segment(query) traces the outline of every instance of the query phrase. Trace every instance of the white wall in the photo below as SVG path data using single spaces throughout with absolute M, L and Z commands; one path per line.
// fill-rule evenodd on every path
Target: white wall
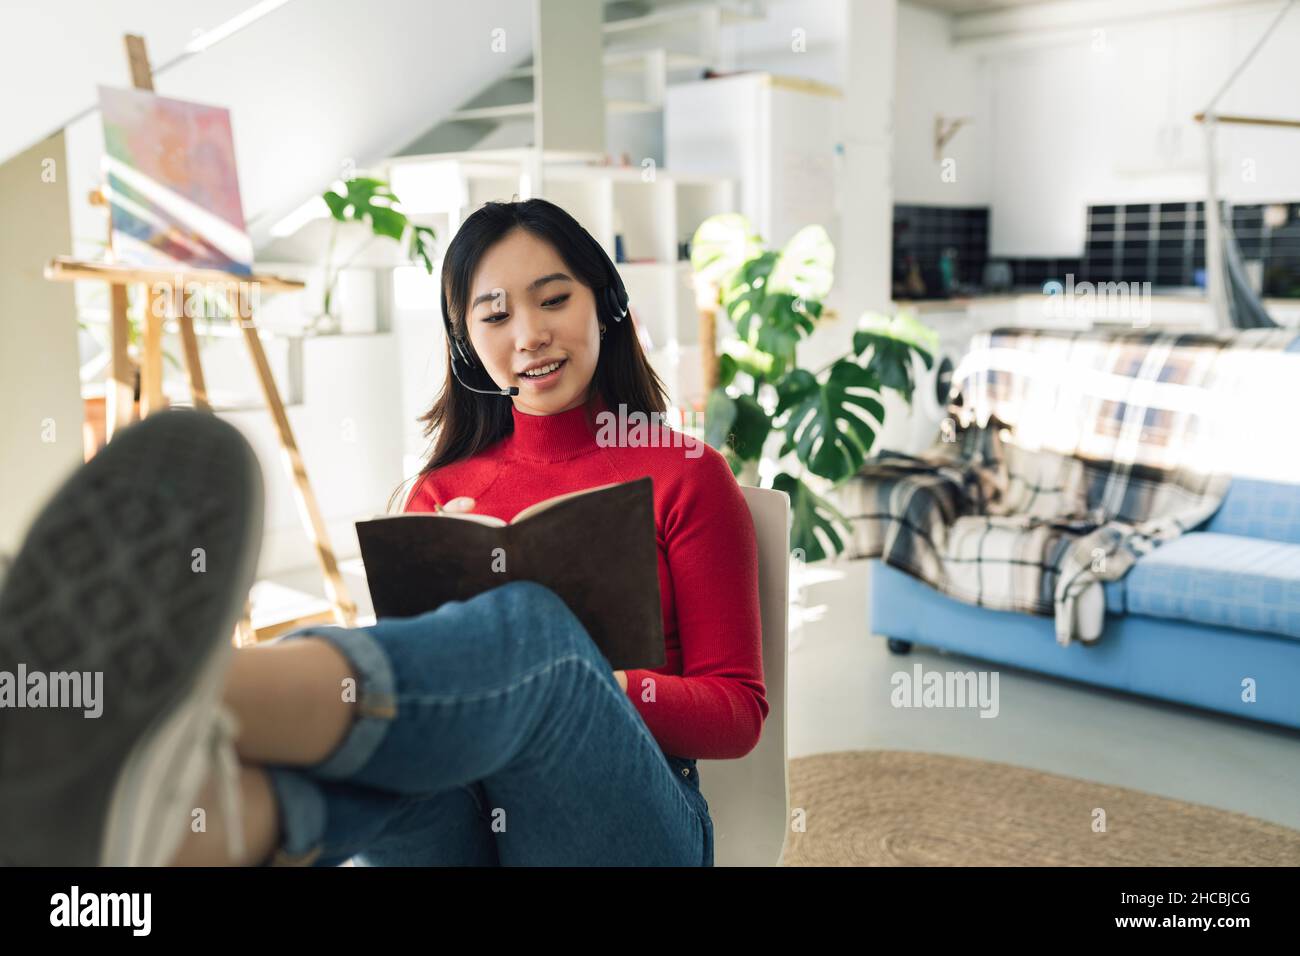
M 834 85 L 843 85 L 844 69 L 840 54 L 845 41 L 849 12 L 846 0 L 768 0 L 765 6 L 766 16 L 757 22 L 742 22 L 724 26 L 718 37 L 723 70 L 759 70 L 810 79 Z M 877 13 L 871 7 L 879 6 L 884 14 L 888 8 L 878 0 L 855 0 L 872 14 Z
M 0 417 L 0 552 L 14 553 L 46 497 L 81 462 L 83 409 L 78 390 L 77 328 L 70 285 L 45 281 L 41 272 L 48 259 L 66 249 L 70 241 L 64 175 L 64 137 L 57 134 L 0 165 L 0 336 L 0 396 L 4 401 L 4 413 Z
M 863 311 L 888 312 L 891 295 L 892 204 L 895 163 L 893 105 L 895 98 L 897 20 L 900 6 L 893 0 L 875 0 L 867 5 L 849 1 L 845 16 L 844 38 L 840 52 L 844 94 L 841 124 L 844 151 L 838 177 L 840 244 L 837 250 L 836 287 L 826 303 L 842 315 L 837 328 L 818 332 L 822 342 L 810 341 L 800 352 L 806 366 L 817 367 L 851 348 L 853 331 Z
M 1098 105 L 1087 75 L 1088 63 L 1078 46 L 1025 52 L 992 60 L 993 89 L 990 122 L 991 141 L 990 196 L 990 253 L 995 256 L 1073 256 L 1082 254 L 1086 222 L 1086 198 L 1108 133 L 1095 123 Z
M 954 206 L 988 206 L 992 191 L 990 73 L 989 64 L 972 53 L 953 49 L 949 16 L 902 2 L 898 6 L 894 106 L 894 198 L 896 203 Z M 940 159 L 935 159 L 934 128 L 936 115 L 947 118 L 970 117 L 974 122 L 961 127 L 943 148 Z M 952 159 L 952 177 L 945 178 L 944 159 Z

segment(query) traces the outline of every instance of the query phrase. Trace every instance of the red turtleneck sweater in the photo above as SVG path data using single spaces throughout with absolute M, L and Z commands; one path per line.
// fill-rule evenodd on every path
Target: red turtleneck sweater
M 665 754 L 688 758 L 723 759 L 742 757 L 756 746 L 768 711 L 762 666 L 756 542 L 751 516 L 734 476 L 721 453 L 701 441 L 688 448 L 685 437 L 666 425 L 659 429 L 658 447 L 602 446 L 584 420 L 583 406 L 553 415 L 534 416 L 513 408 L 514 432 L 475 455 L 424 475 L 413 489 L 405 511 L 433 511 L 460 495 L 475 499 L 474 511 L 510 520 L 527 506 L 562 493 L 650 476 L 653 483 L 660 586 L 667 657 L 662 668 L 627 670 L 628 696 Z M 592 414 L 609 409 L 597 396 Z

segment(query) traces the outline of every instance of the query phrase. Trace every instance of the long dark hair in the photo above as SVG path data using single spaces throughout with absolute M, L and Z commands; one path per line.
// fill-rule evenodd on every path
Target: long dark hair
M 584 397 L 590 421 L 592 395 L 598 393 L 612 411 L 625 404 L 628 412 L 666 412 L 665 385 L 647 360 L 629 316 L 618 323 L 608 313 L 605 290 L 611 281 L 609 260 L 595 239 L 564 209 L 541 198 L 521 201 L 486 203 L 463 222 L 445 252 L 441 276 L 441 304 L 444 320 L 450 320 L 453 334 L 479 359 L 468 339 L 467 308 L 474 272 L 486 251 L 516 228 L 522 228 L 553 246 L 576 280 L 592 289 L 599 320 L 606 325 L 594 374 Z M 416 478 L 465 458 L 469 458 L 513 432 L 512 403 L 503 396 L 478 394 L 463 387 L 451 373 L 451 341 L 446 341 L 446 372 L 442 390 L 428 411 L 417 420 L 425 423 L 424 437 L 437 436 L 431 452 Z M 483 369 L 467 369 L 462 365 L 460 373 L 475 387 L 493 387 Z

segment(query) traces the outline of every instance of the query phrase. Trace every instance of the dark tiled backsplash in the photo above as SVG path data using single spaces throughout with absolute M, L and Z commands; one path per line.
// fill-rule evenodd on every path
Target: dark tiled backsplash
M 955 250 L 954 271 L 957 282 L 962 285 L 977 285 L 981 282 L 984 266 L 987 260 L 989 212 L 987 207 L 941 207 L 899 204 L 893 207 L 893 277 L 895 290 L 904 289 L 914 260 L 924 286 L 926 296 L 943 295 L 943 280 L 940 262 L 945 250 Z
M 1197 271 L 1204 269 L 1205 210 L 1203 202 L 1089 206 L 1084 261 L 1084 278 L 1101 281 L 1151 282 L 1153 286 L 1196 286 Z
M 1041 288 L 1044 283 L 1050 280 L 1056 280 L 1064 282 L 1067 275 L 1073 274 L 1078 282 L 1081 278 L 1082 260 L 1078 258 L 1035 258 L 1017 257 L 1000 259 L 1010 265 L 1013 286 Z
M 1204 269 L 1205 205 L 1201 201 L 1089 206 L 1085 246 L 1082 258 L 998 257 L 995 261 L 1009 265 L 1012 286 L 1040 288 L 1044 282 L 1073 274 L 1077 281 L 1150 282 L 1153 287 L 1190 287 L 1198 285 L 1198 272 Z M 988 243 L 989 208 L 895 205 L 893 267 L 895 298 L 908 297 L 907 279 L 914 258 L 928 297 L 944 295 L 940 259 L 945 249 L 956 250 L 955 273 L 965 292 L 984 287 L 984 265 L 989 262 Z M 1300 297 L 1300 203 L 1273 205 L 1239 205 L 1232 208 L 1233 228 L 1243 260 L 1261 263 L 1264 296 Z
M 1197 273 L 1205 268 L 1204 246 L 1206 223 L 1204 202 L 1190 201 L 1183 203 L 1137 204 L 1089 207 L 1084 271 L 1091 280 L 1150 281 L 1153 286 L 1201 286 Z M 1263 296 L 1300 297 L 1300 203 L 1236 205 L 1232 207 L 1232 228 L 1243 261 L 1260 263 Z

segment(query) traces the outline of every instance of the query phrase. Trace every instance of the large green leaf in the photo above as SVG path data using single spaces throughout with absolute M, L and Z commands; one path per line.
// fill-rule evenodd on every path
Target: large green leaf
M 800 479 L 785 473 L 780 473 L 774 479 L 773 488 L 785 492 L 790 498 L 792 521 L 790 541 L 790 548 L 802 550 L 805 562 L 812 563 L 841 552 L 845 544 L 836 527 L 836 521 L 850 536 L 853 528 L 847 518 L 827 500 L 814 492 Z M 817 536 L 816 531 L 821 531 L 829 545 L 829 550 Z
M 407 223 L 405 215 L 398 211 L 387 207 L 371 205 L 367 208 L 362 215 L 369 217 L 373 231 L 376 235 L 383 236 L 399 241 L 403 238 Z
M 793 369 L 776 384 L 778 402 L 774 413 L 778 416 L 794 407 L 801 404 L 810 396 L 815 394 L 821 387 L 812 373 L 803 369 Z
M 727 274 L 721 289 L 721 300 L 743 344 L 770 357 L 762 380 L 774 381 L 795 365 L 798 341 L 815 330 L 815 319 L 823 313 L 821 299 L 829 290 L 833 275 L 834 249 L 824 229 L 814 225 L 799 231 L 781 251 L 764 250 L 749 243 L 742 244 L 743 234 L 734 220 L 731 231 L 725 235 L 731 249 L 742 248 L 748 257 Z M 712 260 L 702 254 L 702 262 L 713 261 L 723 253 L 715 253 Z M 716 226 L 721 232 L 725 223 L 721 220 Z
M 750 326 L 752 321 L 760 315 L 766 295 L 764 288 L 767 277 L 777 260 L 776 252 L 762 252 L 741 265 L 722 287 L 722 301 L 729 317 L 736 326 L 741 339 L 748 342 L 752 341 Z
M 727 393 L 722 386 L 714 388 L 708 397 L 705 412 L 705 440 L 710 446 L 720 450 L 724 448 L 736 417 L 736 402 Z
M 724 377 L 718 384 L 723 385 L 730 384 L 731 380 L 725 379 L 725 375 L 729 373 L 734 377 L 735 373 L 742 372 L 757 380 L 767 381 L 774 377 L 772 374 L 773 360 L 772 356 L 745 342 L 732 338 L 724 343 L 720 361 L 727 360 L 721 373 Z
M 718 387 L 724 388 L 732 383 L 740 368 L 739 363 L 735 356 L 726 351 L 718 353 Z
M 797 345 L 801 334 L 797 326 L 785 315 L 775 315 L 762 322 L 758 329 L 755 345 L 758 350 L 770 356 L 769 377 L 778 378 L 784 375 L 786 370 L 795 366 L 797 359 Z M 776 297 L 769 297 L 769 302 Z
M 692 239 L 691 254 L 692 269 L 695 273 L 720 286 L 745 262 L 762 252 L 761 240 L 746 217 L 736 212 L 708 217 L 697 229 Z
M 796 363 L 796 351 L 799 340 L 814 330 L 813 318 L 821 312 L 820 302 L 813 304 L 789 292 L 772 292 L 767 277 L 777 260 L 776 253 L 765 253 L 744 265 L 733 277 L 733 284 L 724 291 L 724 304 L 742 342 L 769 357 L 766 376 L 769 381 L 779 378 Z
M 775 386 L 778 397 L 778 402 L 773 415 L 778 418 L 784 413 L 801 404 L 810 396 L 815 394 L 821 387 L 812 373 L 802 369 L 793 369 L 782 378 Z M 791 430 L 786 428 L 786 439 L 778 451 L 777 457 L 782 458 L 796 450 L 796 443 L 791 434 Z
M 912 354 L 919 356 L 928 369 L 933 366 L 933 357 L 938 347 L 938 334 L 904 311 L 891 318 L 874 313 L 864 313 L 853 336 L 853 353 L 860 358 L 870 350 L 870 356 L 865 367 L 880 383 L 879 387 L 894 389 L 910 403 L 915 385 Z
M 874 441 L 879 423 L 883 421 L 885 407 L 871 393 L 878 393 L 879 383 L 868 371 L 850 359 L 840 359 L 832 366 L 826 383 L 818 385 L 812 375 L 804 370 L 792 371 L 778 386 L 778 412 L 790 409 L 784 428 L 788 440 L 783 447 L 795 449 L 800 460 L 815 474 L 836 482 L 856 473 L 861 467 Z
M 763 408 L 752 396 L 742 394 L 735 400 L 737 413 L 732 425 L 733 446 L 737 455 L 746 461 L 760 458 L 763 446 L 772 428 L 771 419 Z
M 377 179 L 365 177 L 360 177 L 344 181 L 344 193 L 340 194 L 332 189 L 322 195 L 329 207 L 334 218 L 344 222 L 351 219 L 361 220 L 373 208 L 381 208 L 396 201 L 387 183 Z M 383 205 L 376 205 L 376 199 L 384 200 Z
M 791 304 L 791 314 L 794 321 L 805 333 L 810 335 L 815 329 L 815 321 L 821 314 L 823 310 L 823 305 L 820 301 L 796 297 Z
M 720 450 L 731 449 L 738 458 L 745 461 L 757 459 L 761 456 L 763 446 L 771 430 L 771 418 L 752 396 L 742 394 L 735 398 L 728 396 L 723 388 L 718 387 L 710 394 L 706 406 L 705 439 L 709 445 Z
M 801 229 L 789 240 L 781 251 L 766 287 L 767 294 L 786 293 L 801 299 L 820 300 L 825 298 L 833 285 L 835 249 L 824 228 L 819 225 L 810 225 Z
M 374 234 L 400 242 L 407 236 L 406 251 L 409 258 L 422 264 L 431 275 L 434 269 L 433 257 L 436 232 L 430 227 L 411 224 L 406 215 L 396 208 L 400 203 L 385 181 L 368 177 L 358 177 L 344 182 L 342 194 L 332 188 L 321 195 L 334 219 L 342 222 L 355 221 L 369 223 Z
M 324 193 L 322 197 L 326 203 L 334 219 L 341 221 L 347 221 L 347 210 L 353 207 L 353 205 L 346 196 L 341 195 L 331 190 Z
M 421 262 L 425 267 L 427 272 L 432 275 L 434 271 L 433 255 L 436 238 L 436 231 L 429 226 L 415 225 L 412 228 L 408 248 L 408 257 Z

